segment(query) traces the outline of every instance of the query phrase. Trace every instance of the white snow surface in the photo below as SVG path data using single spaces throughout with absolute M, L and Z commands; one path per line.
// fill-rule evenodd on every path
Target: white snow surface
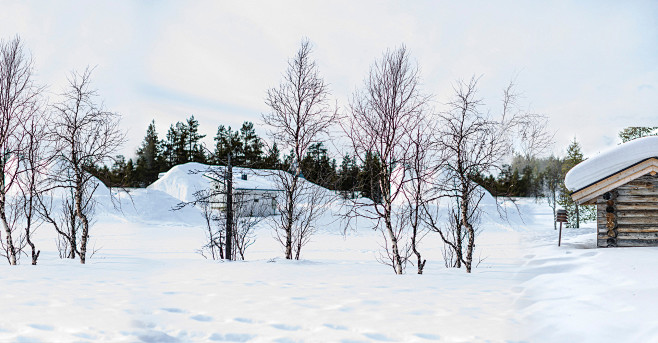
M 557 231 L 553 230 L 552 211 L 546 203 L 524 198 L 504 205 L 511 219 L 506 221 L 492 215 L 484 216 L 475 255 L 478 266 L 469 276 L 463 269 L 445 269 L 442 258 L 442 245 L 436 234 L 429 233 L 418 247 L 427 261 L 424 275 L 416 275 L 414 265 L 407 266 L 407 275 L 394 275 L 391 268 L 376 262 L 382 242 L 381 233 L 370 230 L 367 222 L 343 237 L 341 224 L 333 217 L 340 210 L 337 202 L 322 220 L 322 227 L 302 251 L 302 261 L 287 261 L 266 220 L 256 229 L 256 242 L 247 251 L 247 261 L 229 262 L 206 260 L 196 252 L 204 243 L 205 237 L 200 212 L 192 207 L 170 211 L 181 200 L 153 187 L 115 193 L 112 202 L 107 195 L 98 196 L 97 221 L 91 231 L 91 246 L 96 251 L 86 265 L 58 258 L 53 230 L 45 226 L 39 229 L 34 241 L 42 251 L 38 266 L 31 266 L 26 256 L 19 266 L 0 265 L 0 342 L 410 342 L 658 342 L 658 280 L 654 276 L 658 248 L 629 248 L 597 249 L 594 222 L 579 229 L 564 229 L 562 246 L 557 248 Z M 179 188 L 191 189 L 197 181 L 180 176 Z M 171 185 L 169 192 L 187 194 Z M 521 217 L 511 215 L 517 209 Z
M 653 157 L 658 157 L 658 136 L 650 136 L 633 140 L 610 148 L 580 163 L 571 169 L 565 177 L 565 186 L 572 191 L 576 191 L 613 174 L 643 160 Z

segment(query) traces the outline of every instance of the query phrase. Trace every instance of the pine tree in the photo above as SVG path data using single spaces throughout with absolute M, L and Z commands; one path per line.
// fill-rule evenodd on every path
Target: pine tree
M 562 190 L 559 197 L 558 204 L 562 206 L 567 211 L 568 221 L 567 227 L 579 228 L 581 223 L 586 221 L 595 219 L 595 214 L 594 206 L 590 205 L 581 206 L 574 202 L 570 195 L 570 192 L 562 182 L 561 186 Z M 562 165 L 562 175 L 566 175 L 568 171 L 572 169 L 576 165 L 584 160 L 580 145 L 574 137 L 574 139 L 567 148 L 567 155 L 564 159 Z
M 270 169 L 275 170 L 281 168 L 280 153 L 276 141 L 268 150 L 267 154 L 263 159 L 261 167 L 265 169 Z
M 655 131 L 658 130 L 658 127 L 626 127 L 618 134 L 623 143 L 627 142 L 631 140 L 647 136 L 653 136 L 658 135 L 658 132 Z
M 243 124 L 240 130 L 241 152 L 238 161 L 239 165 L 246 167 L 258 167 L 262 164 L 263 156 L 263 145 L 262 141 L 255 131 L 253 123 L 246 121 Z
M 382 199 L 381 191 L 379 185 L 379 180 L 380 176 L 377 171 L 382 169 L 380 168 L 381 163 L 378 156 L 371 152 L 367 152 L 359 176 L 359 190 L 362 196 L 370 199 L 377 203 L 381 203 Z
M 194 114 L 191 117 L 187 119 L 184 129 L 186 130 L 185 141 L 185 152 L 186 162 L 194 162 L 205 163 L 207 159 L 206 158 L 203 146 L 200 141 L 207 135 L 200 135 L 198 131 L 199 126 L 199 122 L 194 118 Z
M 139 186 L 143 187 L 156 181 L 160 171 L 164 171 L 164 163 L 162 153 L 162 144 L 158 137 L 154 120 L 149 125 L 147 129 L 145 138 L 136 153 L 137 155 L 135 173 L 138 180 L 137 183 Z
M 359 169 L 356 162 L 356 159 L 352 158 L 348 153 L 343 158 L 341 164 L 338 174 L 338 182 L 337 189 L 342 193 L 345 198 L 355 198 L 356 196 L 359 174 Z
M 234 132 L 230 126 L 227 128 L 223 125 L 219 125 L 215 139 L 215 150 L 213 158 L 213 163 L 222 165 L 226 163 L 229 153 L 233 155 L 232 161 L 235 165 L 239 165 L 234 161 L 236 161 L 242 150 L 242 144 L 238 131 Z
M 322 142 L 318 142 L 311 145 L 308 150 L 301 163 L 301 169 L 306 179 L 323 187 L 332 189 L 335 188 L 336 173 L 335 166 L 335 159 L 332 163 L 328 156 L 327 151 Z

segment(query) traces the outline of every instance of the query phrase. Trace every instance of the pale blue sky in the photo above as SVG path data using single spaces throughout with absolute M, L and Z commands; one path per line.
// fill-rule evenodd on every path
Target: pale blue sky
M 529 109 L 550 116 L 552 130 L 557 131 L 555 152 L 561 152 L 575 135 L 582 142 L 586 156 L 617 142 L 616 134 L 622 127 L 655 125 L 658 121 L 658 1 L 565 1 L 537 2 L 501 1 L 425 1 L 403 2 L 367 1 L 68 1 L 47 2 L 2 0 L 0 4 L 0 37 L 7 39 L 19 33 L 35 58 L 39 81 L 48 84 L 52 95 L 60 92 L 68 71 L 95 65 L 94 82 L 109 109 L 121 113 L 130 138 L 122 153 L 132 157 L 151 119 L 155 119 L 158 131 L 162 137 L 170 124 L 194 114 L 210 139 L 220 124 L 238 126 L 245 120 L 254 121 L 261 135 L 260 114 L 268 110 L 263 101 L 267 88 L 276 85 L 289 57 L 295 52 L 302 37 L 309 37 L 316 47 L 314 55 L 341 108 L 345 109 L 350 93 L 361 84 L 370 64 L 387 48 L 405 43 L 420 66 L 426 91 L 436 94 L 437 109 L 448 98 L 451 85 L 456 79 L 482 74 L 481 95 L 494 112 L 499 109 L 501 88 L 514 77 Z

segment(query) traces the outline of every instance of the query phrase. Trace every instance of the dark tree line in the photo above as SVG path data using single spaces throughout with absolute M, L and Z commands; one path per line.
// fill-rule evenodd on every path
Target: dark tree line
M 218 165 L 224 165 L 230 152 L 234 166 L 260 169 L 289 170 L 293 160 L 291 152 L 282 156 L 276 142 L 267 148 L 262 138 L 256 133 L 253 122 L 245 122 L 236 130 L 229 126 L 220 125 L 214 138 L 214 146 L 211 151 L 200 141 L 206 136 L 199 133 L 199 122 L 192 116 L 183 122 L 178 122 L 170 126 L 164 139 L 160 140 L 154 120 L 148 125 L 144 139 L 136 152 L 136 159 L 128 159 L 121 155 L 115 157 L 111 166 L 91 166 L 93 173 L 107 185 L 113 187 L 145 187 L 157 180 L 159 173 L 165 172 L 175 165 L 191 162 L 195 162 Z M 346 198 L 362 196 L 378 201 L 382 199 L 374 180 L 376 171 L 380 162 L 376 154 L 368 152 L 360 159 L 348 154 L 343 157 L 340 165 L 331 157 L 324 143 L 318 142 L 311 144 L 301 161 L 300 166 L 303 177 L 307 180 L 332 190 L 338 191 Z

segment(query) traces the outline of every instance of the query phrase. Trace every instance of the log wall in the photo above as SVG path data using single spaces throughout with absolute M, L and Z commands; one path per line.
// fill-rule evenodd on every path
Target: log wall
M 658 177 L 647 174 L 600 196 L 596 199 L 597 213 L 597 243 L 598 247 L 658 246 Z

